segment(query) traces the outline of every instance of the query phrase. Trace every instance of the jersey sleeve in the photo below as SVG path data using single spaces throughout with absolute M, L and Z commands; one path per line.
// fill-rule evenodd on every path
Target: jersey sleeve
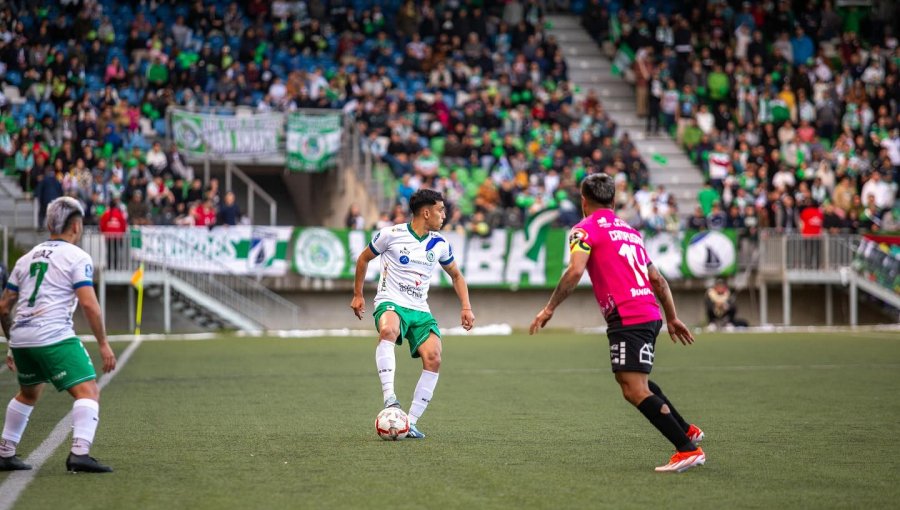
M 438 260 L 442 266 L 446 266 L 454 262 L 454 257 L 452 247 L 446 240 L 443 244 L 445 245 L 442 256 Z
M 378 256 L 388 249 L 390 242 L 390 235 L 391 227 L 388 227 L 377 232 L 369 244 L 368 247 L 374 255 Z
M 590 254 L 591 250 L 590 240 L 587 231 L 580 227 L 576 226 L 570 231 L 569 238 L 569 243 L 570 253 L 582 252 Z
M 13 269 L 10 273 L 7 281 L 5 285 L 5 288 L 18 293 L 21 283 L 22 278 L 21 271 L 18 264 L 16 264 Z
M 91 257 L 85 254 L 84 256 L 76 259 L 76 261 L 69 270 L 69 276 L 73 289 L 77 289 L 81 287 L 93 285 L 93 266 Z

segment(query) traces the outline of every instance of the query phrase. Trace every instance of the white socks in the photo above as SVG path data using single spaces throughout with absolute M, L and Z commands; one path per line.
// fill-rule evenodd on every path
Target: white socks
M 425 411 L 432 397 L 438 380 L 439 373 L 423 370 L 414 392 L 412 402 L 409 409 L 409 420 L 411 424 L 416 424 L 417 421 Z
M 10 457 L 16 454 L 16 448 L 22 437 L 30 417 L 33 407 L 22 403 L 13 398 L 8 405 L 2 435 L 2 441 L 0 441 L 0 457 Z
M 73 442 L 71 452 L 76 455 L 87 455 L 93 442 L 99 419 L 99 402 L 89 399 L 79 399 L 74 402 L 72 411 L 73 419 Z
M 395 348 L 395 344 L 392 340 L 382 339 L 376 347 L 375 356 L 378 373 L 382 385 L 383 397 L 385 400 L 392 395 L 394 395 L 394 378 L 396 369 Z

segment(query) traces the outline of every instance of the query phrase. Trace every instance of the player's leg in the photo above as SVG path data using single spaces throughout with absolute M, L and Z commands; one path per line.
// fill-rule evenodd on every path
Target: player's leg
M 395 310 L 386 310 L 377 311 L 376 323 L 379 334 L 379 338 L 375 353 L 376 366 L 381 383 L 385 408 L 390 407 L 401 407 L 395 395 L 394 382 L 396 367 L 396 361 L 394 349 L 397 340 L 401 338 L 401 328 L 402 322 Z
M 0 471 L 30 470 L 31 466 L 26 464 L 16 455 L 17 449 L 28 423 L 30 415 L 43 390 L 43 383 L 26 386 L 20 386 L 20 390 L 13 399 L 11 399 L 7 407 L 2 435 L 0 442 Z
M 663 399 L 650 390 L 648 382 L 648 374 L 640 372 L 619 371 L 615 373 L 615 377 L 622 390 L 624 398 L 637 408 L 679 451 L 693 451 L 696 447 L 687 436 L 684 430 L 673 415 L 670 408 Z
M 652 380 L 648 380 L 648 385 L 651 391 L 662 399 L 668 407 L 673 417 L 678 422 L 680 427 L 684 430 L 690 440 L 696 444 L 704 439 L 704 433 L 700 428 L 693 424 L 688 423 L 680 414 L 668 398 L 663 393 L 660 387 Z
M 73 438 L 71 450 L 65 466 L 71 471 L 92 472 L 112 472 L 111 468 L 101 464 L 89 455 L 99 422 L 99 404 L 100 390 L 95 380 L 91 379 L 71 386 L 67 390 L 74 399 L 72 412 L 73 420 Z
M 694 444 L 673 416 L 671 410 L 662 398 L 650 391 L 648 383 L 648 374 L 641 372 L 619 371 L 614 374 L 622 390 L 623 396 L 643 414 L 676 448 L 676 452 L 667 464 L 657 467 L 655 471 L 664 472 L 680 472 L 705 463 L 705 455 L 701 448 Z
M 408 437 L 413 438 L 424 438 L 424 434 L 420 432 L 416 426 L 418 421 L 424 413 L 433 396 L 438 381 L 441 362 L 442 344 L 439 336 L 434 331 L 429 331 L 427 339 L 417 347 L 416 352 L 422 361 L 423 370 L 414 392 L 412 401 L 409 409 L 410 433 Z
M 663 400 L 673 417 L 682 429 L 687 432 L 690 426 L 683 418 L 670 401 L 663 393 L 660 387 L 653 381 L 648 379 L 648 386 L 651 392 Z

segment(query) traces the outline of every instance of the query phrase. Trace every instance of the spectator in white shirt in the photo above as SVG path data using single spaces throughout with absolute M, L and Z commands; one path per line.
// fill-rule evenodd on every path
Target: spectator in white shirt
M 146 158 L 146 162 L 154 175 L 158 175 L 166 169 L 168 165 L 167 157 L 161 148 L 161 144 L 159 142 L 155 142 L 150 151 L 147 152 Z
M 895 192 L 889 184 L 883 181 L 881 173 L 876 171 L 871 174 L 869 180 L 862 186 L 861 198 L 863 203 L 868 203 L 870 195 L 874 196 L 875 204 L 881 210 L 889 208 L 893 205 L 895 197 Z

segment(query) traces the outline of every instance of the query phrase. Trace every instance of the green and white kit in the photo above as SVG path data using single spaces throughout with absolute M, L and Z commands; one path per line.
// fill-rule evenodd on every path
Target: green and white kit
M 93 285 L 93 265 L 90 255 L 75 245 L 61 240 L 51 240 L 39 244 L 18 260 L 10 275 L 7 288 L 19 294 L 18 300 L 10 331 L 9 346 L 17 366 L 19 382 L 26 386 L 50 381 L 60 391 L 84 381 L 96 378 L 96 374 L 86 351 L 74 331 L 72 316 L 77 306 L 76 289 Z
M 396 341 L 400 345 L 405 337 L 408 341 L 411 355 L 418 358 L 418 347 L 426 341 L 432 331 L 440 338 L 440 331 L 427 303 L 428 293 L 433 272 L 438 265 L 446 266 L 454 261 L 452 249 L 447 241 L 438 233 L 430 232 L 424 236 L 417 236 L 408 223 L 381 229 L 370 242 L 369 249 L 376 255 L 380 255 L 382 268 L 375 300 L 375 314 L 376 327 L 381 316 L 387 311 L 396 312 L 400 319 L 400 336 Z

